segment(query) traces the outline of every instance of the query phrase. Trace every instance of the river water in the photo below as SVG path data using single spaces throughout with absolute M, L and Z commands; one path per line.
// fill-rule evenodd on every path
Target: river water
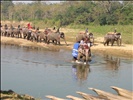
M 75 91 L 79 91 L 87 93 L 94 95 L 96 95 L 96 93 L 88 89 L 90 87 L 99 89 L 116 94 L 118 94 L 109 86 L 115 86 L 129 90 L 133 90 L 132 85 L 133 87 L 132 78 L 133 60 L 124 58 L 114 57 L 108 55 L 96 54 L 92 54 L 92 61 L 88 64 L 90 65 L 80 65 L 72 64 L 71 61 L 72 56 L 71 55 L 71 51 L 62 49 L 58 51 L 47 51 L 34 49 L 34 50 L 24 47 L 15 46 L 7 45 L 1 45 L 1 89 L 3 90 L 7 90 L 11 89 L 17 93 L 22 94 L 28 94 L 36 98 L 40 98 L 44 100 L 50 100 L 44 97 L 47 95 L 51 95 L 66 99 L 66 95 L 71 95 L 75 96 L 80 97 Z

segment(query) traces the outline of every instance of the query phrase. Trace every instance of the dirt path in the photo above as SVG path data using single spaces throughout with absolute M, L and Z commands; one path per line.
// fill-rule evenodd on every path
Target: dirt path
M 102 39 L 100 37 L 95 40 L 98 41 L 94 44 L 95 45 L 91 47 L 92 54 L 93 52 L 97 53 L 101 53 L 108 54 L 116 56 L 124 57 L 128 58 L 133 59 L 133 45 L 122 44 L 122 46 L 115 46 L 117 45 L 111 46 L 105 46 L 101 43 L 102 41 Z M 17 38 L 5 37 L 1 36 L 1 43 L 3 44 L 7 43 L 5 44 L 13 44 L 21 46 L 26 46 L 36 48 L 36 47 L 38 48 L 42 48 L 52 50 L 59 50 L 61 48 L 70 49 L 71 51 L 74 43 L 73 42 L 69 42 L 67 41 L 68 46 L 65 46 L 67 45 L 63 42 L 65 41 L 61 41 L 61 46 L 57 45 L 50 44 L 48 45 L 44 43 L 38 43 L 29 41 L 29 40 Z

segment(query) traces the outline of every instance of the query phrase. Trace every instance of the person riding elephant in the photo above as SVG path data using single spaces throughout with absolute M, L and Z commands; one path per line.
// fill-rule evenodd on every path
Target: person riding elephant
M 31 39 L 31 35 L 32 31 L 25 27 L 24 27 L 19 31 L 23 34 L 23 38 L 29 40 Z
M 84 62 L 84 64 L 88 64 L 88 61 L 91 61 L 91 51 L 90 46 L 91 48 L 90 41 L 87 37 L 83 40 L 79 41 L 74 44 L 72 52 L 73 60 L 72 62 L 81 63 L 80 60 Z
M 13 37 L 16 36 L 18 38 L 22 38 L 22 34 L 20 25 L 19 24 L 17 28 L 13 28 L 12 32 L 13 30 Z
M 94 38 L 93 33 L 89 32 L 91 33 L 88 32 L 88 27 L 83 34 L 82 32 L 81 32 L 76 35 L 76 41 L 80 41 L 85 38 L 88 37 L 93 45 L 94 43 Z
M 91 52 L 89 44 L 88 46 L 88 41 L 89 41 L 87 37 L 84 41 L 84 43 L 80 45 L 79 50 L 78 48 L 78 52 L 77 63 L 81 63 L 79 61 L 82 57 L 82 59 L 84 62 L 84 64 L 87 64 L 89 60 L 90 62 L 91 60 Z
M 120 46 L 122 41 L 121 34 L 122 33 L 117 33 L 113 34 L 106 34 L 104 37 L 104 47 L 107 43 L 107 47 L 109 44 L 109 42 L 111 42 L 111 46 L 113 46 L 115 41 L 116 41 L 118 46 Z
M 65 39 L 65 34 L 64 33 L 59 31 L 59 27 L 56 32 L 49 32 L 47 35 L 47 41 L 48 45 L 51 39 L 54 44 L 54 41 L 56 45 L 58 43 L 60 46 L 60 38 L 64 39 L 66 46 L 67 44 L 67 43 Z
M 32 27 L 29 22 L 27 25 L 28 30 L 29 29 L 33 28 Z

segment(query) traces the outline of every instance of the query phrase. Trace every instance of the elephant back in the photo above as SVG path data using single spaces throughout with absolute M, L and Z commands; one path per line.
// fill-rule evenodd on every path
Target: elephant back
M 76 42 L 80 41 L 86 38 L 87 36 L 88 38 L 90 37 L 86 35 L 88 34 L 77 34 L 76 38 Z
M 50 39 L 56 39 L 60 38 L 60 35 L 58 33 L 52 32 L 50 33 L 46 36 Z

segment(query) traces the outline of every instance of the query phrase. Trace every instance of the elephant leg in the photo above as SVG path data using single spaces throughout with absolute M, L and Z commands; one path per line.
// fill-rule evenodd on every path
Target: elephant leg
M 80 59 L 82 55 L 83 54 L 79 52 L 78 55 L 77 60 L 80 61 Z
M 60 41 L 58 41 L 59 46 L 60 45 Z
M 55 40 L 54 41 L 56 46 L 58 41 L 56 40 Z
M 84 62 L 88 61 L 86 59 L 86 57 L 85 54 L 82 58 Z
M 120 45 L 121 47 L 122 40 L 121 38 L 120 41 Z
M 24 35 L 24 40 L 26 37 L 26 35 Z
M 90 59 L 89 58 L 89 49 L 86 49 L 85 51 L 86 63 L 87 64 Z
M 109 42 L 111 41 L 107 41 L 107 46 L 109 46 Z
M 104 47 L 107 43 L 108 46 L 108 42 L 107 39 L 104 43 Z
M 19 33 L 17 33 L 17 38 L 19 38 Z
M 53 45 L 54 44 L 54 40 L 52 40 Z
M 50 40 L 48 38 L 47 43 L 48 45 Z
M 44 41 L 45 39 L 45 43 L 47 43 L 47 36 L 45 36 Z
M 111 46 L 113 46 L 114 42 L 114 40 L 111 40 Z
M 119 45 L 119 40 L 120 39 L 116 40 L 117 44 L 118 47 Z
M 20 38 L 22 38 L 22 34 L 20 32 Z

